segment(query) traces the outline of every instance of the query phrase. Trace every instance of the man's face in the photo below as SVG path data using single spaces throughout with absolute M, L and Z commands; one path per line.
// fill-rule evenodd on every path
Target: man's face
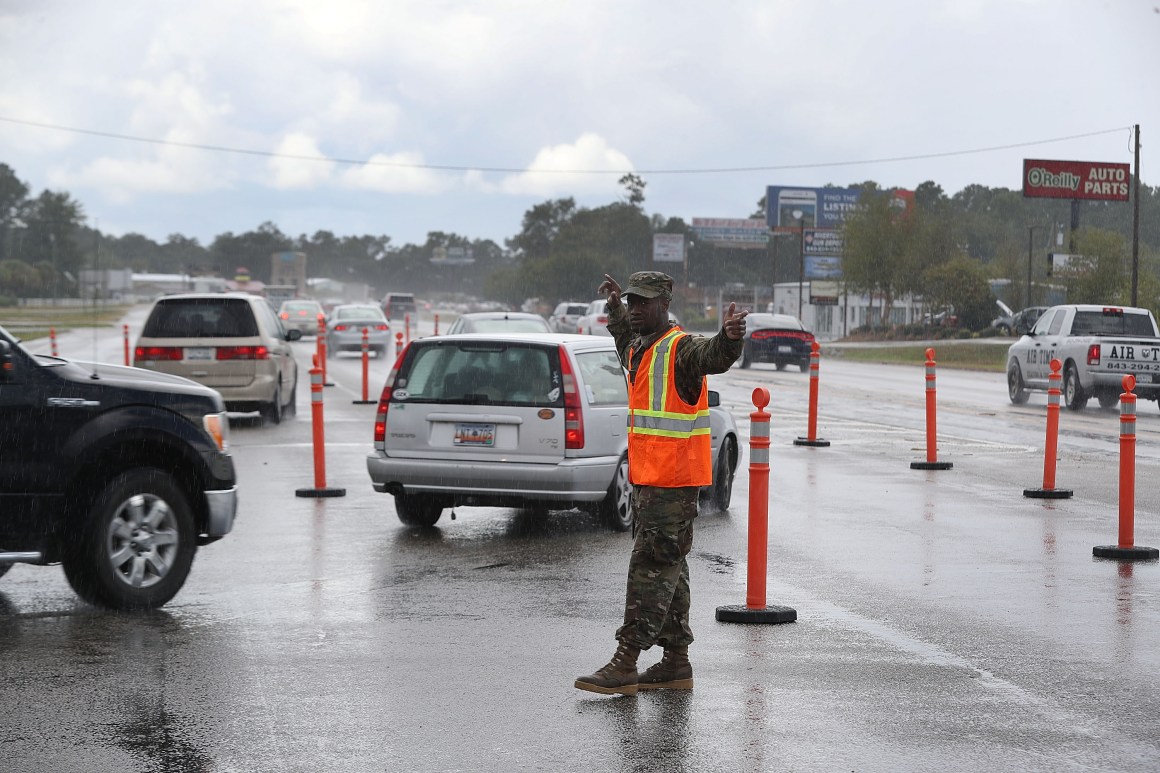
M 669 301 L 663 297 L 647 298 L 630 293 L 626 298 L 630 328 L 633 333 L 646 336 L 657 332 L 667 325 Z

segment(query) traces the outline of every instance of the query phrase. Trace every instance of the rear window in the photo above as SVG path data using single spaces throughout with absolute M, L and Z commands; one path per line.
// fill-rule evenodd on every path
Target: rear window
M 310 301 L 297 301 L 295 302 L 287 302 L 283 303 L 282 307 L 283 311 L 292 312 L 304 311 L 309 312 L 314 312 L 318 311 L 320 307 L 316 302 Z
M 142 336 L 153 338 L 210 338 L 255 337 L 259 335 L 257 323 L 249 303 L 241 299 L 220 298 L 162 300 L 156 304 L 143 329 Z
M 376 320 L 382 321 L 382 315 L 379 309 L 362 307 L 363 308 L 355 308 L 337 309 L 335 312 L 335 318 L 341 320 L 361 319 Z
M 471 404 L 494 404 L 540 406 L 562 406 L 561 381 L 556 350 L 540 346 L 485 342 L 456 342 L 412 346 L 399 374 L 393 400 Z
M 522 318 L 511 319 L 505 318 L 496 318 L 492 319 L 485 318 L 481 319 L 468 320 L 465 325 L 466 331 L 474 333 L 540 333 L 546 331 L 546 324 L 537 320 Z
M 1121 309 L 1101 311 L 1077 311 L 1072 327 L 1072 336 L 1099 336 L 1110 335 L 1151 337 L 1156 334 L 1149 315 L 1139 313 L 1125 313 Z
M 581 304 L 575 304 L 567 307 L 564 314 L 569 315 L 583 316 L 586 312 L 588 306 Z
M 410 294 L 395 294 L 391 293 L 386 298 L 386 302 L 394 304 L 414 304 L 414 296 Z

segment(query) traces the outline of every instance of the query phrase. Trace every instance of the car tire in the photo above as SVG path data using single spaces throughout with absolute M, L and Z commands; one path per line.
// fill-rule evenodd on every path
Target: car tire
M 402 494 L 396 494 L 394 498 L 397 516 L 403 524 L 411 526 L 431 527 L 435 525 L 441 516 L 444 508 L 439 501 L 428 495 Z
M 289 400 L 284 410 L 283 415 L 286 417 L 291 417 L 296 416 L 297 412 L 296 401 L 296 393 L 297 381 L 296 379 L 291 388 Z
M 1111 389 L 1102 389 L 1096 394 L 1100 407 L 1106 409 L 1113 408 L 1119 403 L 1120 399 L 1119 392 L 1113 388 Z
M 710 506 L 714 512 L 726 512 L 730 504 L 735 465 L 733 461 L 736 457 L 736 450 L 732 439 L 726 439 L 720 448 L 713 473 L 713 480 L 709 502 Z
M 1012 404 L 1018 405 L 1025 404 L 1029 398 L 1029 393 L 1025 386 L 1021 374 L 1021 369 L 1017 361 L 1013 360 L 1008 367 L 1007 376 L 1009 398 Z
M 781 371 L 787 367 L 788 363 L 781 361 L 777 361 L 775 365 L 776 370 Z
M 752 363 L 749 352 L 749 347 L 744 345 L 740 361 L 740 368 L 745 369 L 749 369 Z
M 281 395 L 281 386 L 277 385 L 271 402 L 262 405 L 260 412 L 264 422 L 276 425 L 281 423 L 283 415 L 283 407 Z
M 98 494 L 88 512 L 79 546 L 65 557 L 63 562 L 66 578 L 79 597 L 93 604 L 118 610 L 149 610 L 162 606 L 179 591 L 188 576 L 196 550 L 196 530 L 191 510 L 185 494 L 169 474 L 154 468 L 138 468 L 118 474 Z
M 800 370 L 804 373 L 808 372 L 811 363 L 809 357 L 799 362 L 799 366 Z
M 1079 380 L 1078 372 L 1074 364 L 1068 363 L 1065 369 L 1063 391 L 1064 402 L 1069 410 L 1080 411 L 1086 407 L 1089 397 L 1085 392 Z
M 598 505 L 596 512 L 601 521 L 610 528 L 616 531 L 628 531 L 632 526 L 634 517 L 631 504 L 631 484 L 629 480 L 629 473 L 627 456 L 622 456 L 618 465 L 607 495 Z

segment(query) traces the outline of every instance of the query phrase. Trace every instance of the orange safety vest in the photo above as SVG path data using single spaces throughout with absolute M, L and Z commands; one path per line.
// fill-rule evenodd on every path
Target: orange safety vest
M 633 382 L 629 387 L 628 432 L 629 477 L 633 484 L 670 488 L 708 485 L 712 484 L 711 431 L 708 404 L 708 392 L 704 379 L 696 406 L 685 402 L 678 394 L 675 377 L 676 349 L 687 334 L 675 327 L 645 351 Z M 628 362 L 632 362 L 633 352 L 630 347 Z

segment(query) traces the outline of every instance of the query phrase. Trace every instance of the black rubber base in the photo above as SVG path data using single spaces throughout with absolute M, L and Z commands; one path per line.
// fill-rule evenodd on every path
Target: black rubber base
M 335 382 L 324 382 L 323 385 L 325 387 L 331 387 L 335 386 Z
M 373 404 L 377 404 L 378 401 L 374 400 L 354 400 L 351 404 L 360 405 Z
M 304 488 L 296 490 L 296 496 L 300 497 L 319 498 L 324 498 L 341 497 L 346 495 L 346 490 L 343 488 L 336 488 L 329 487 L 325 488 Z
M 1139 560 L 1150 561 L 1160 559 L 1160 552 L 1157 548 L 1140 546 L 1124 547 L 1113 545 L 1093 547 L 1093 557 L 1121 560 Z
M 947 470 L 953 468 L 953 463 L 947 462 L 910 462 L 910 469 L 931 470 Z
M 829 441 L 822 439 L 816 439 L 812 440 L 803 437 L 799 437 L 792 442 L 796 446 L 823 447 L 829 447 L 830 443 Z
M 777 624 L 795 622 L 798 616 L 795 609 L 783 606 L 769 606 L 753 609 L 743 605 L 717 606 L 716 613 L 716 621 L 723 622 L 769 624 Z
M 1073 497 L 1073 491 L 1068 489 L 1047 489 L 1040 488 L 1036 489 L 1024 489 L 1023 494 L 1025 497 L 1043 499 L 1064 499 Z

